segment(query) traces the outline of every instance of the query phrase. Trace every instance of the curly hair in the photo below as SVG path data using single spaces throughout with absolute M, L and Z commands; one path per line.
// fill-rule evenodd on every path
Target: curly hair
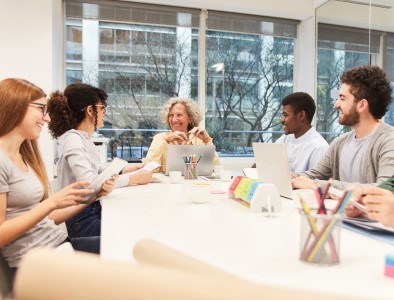
M 387 111 L 392 99 L 391 100 L 392 89 L 386 74 L 380 67 L 367 65 L 355 67 L 343 73 L 340 79 L 342 83 L 350 85 L 350 92 L 355 98 L 356 103 L 357 102 L 365 98 L 368 102 L 370 112 L 374 118 L 379 119 L 383 117 Z
M 193 100 L 188 98 L 172 97 L 165 103 L 161 111 L 161 117 L 162 123 L 168 125 L 166 126 L 170 127 L 169 118 L 169 113 L 172 107 L 176 104 L 183 104 L 190 119 L 190 123 L 188 125 L 188 130 L 190 130 L 195 127 L 198 126 L 202 119 L 202 115 L 197 104 Z
M 97 130 L 97 109 L 96 104 L 100 103 L 106 106 L 107 102 L 106 101 L 108 97 L 104 90 L 95 87 L 84 83 L 75 83 L 66 87 L 63 93 L 59 91 L 52 93 L 48 102 L 48 112 L 51 119 L 48 125 L 49 131 L 54 138 L 57 138 L 69 130 L 74 129 L 87 118 L 85 107 L 92 106 L 94 122 L 94 130 Z

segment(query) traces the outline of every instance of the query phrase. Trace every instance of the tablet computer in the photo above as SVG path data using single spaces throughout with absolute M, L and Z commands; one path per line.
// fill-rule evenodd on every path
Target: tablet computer
M 101 189 L 101 187 L 105 180 L 109 179 L 113 175 L 119 174 L 119 172 L 129 163 L 125 160 L 115 157 L 109 165 L 98 175 L 88 187 L 89 189 L 93 189 L 94 191 L 93 193 L 88 196 L 87 197 L 86 201 L 79 201 L 84 204 L 88 204 L 92 202 L 94 198 Z

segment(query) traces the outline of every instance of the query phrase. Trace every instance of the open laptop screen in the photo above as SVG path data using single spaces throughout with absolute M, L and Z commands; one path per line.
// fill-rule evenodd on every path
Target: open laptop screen
M 189 156 L 194 154 L 198 157 L 202 156 L 198 164 L 198 175 L 206 176 L 212 174 L 213 170 L 213 166 L 215 151 L 215 145 L 168 145 L 167 151 L 166 174 L 167 176 L 170 171 L 181 171 L 183 176 L 184 170 L 184 164 L 183 157 L 184 155 Z
M 289 168 L 286 150 L 284 144 L 266 143 L 253 143 L 253 149 L 255 158 L 258 177 L 259 180 L 265 183 L 271 183 L 275 185 L 279 192 L 280 196 L 292 199 L 292 191 Z

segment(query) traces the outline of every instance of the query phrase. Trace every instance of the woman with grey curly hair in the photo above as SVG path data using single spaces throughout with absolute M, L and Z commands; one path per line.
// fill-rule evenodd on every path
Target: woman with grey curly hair
M 158 171 L 165 172 L 167 147 L 168 144 L 189 145 L 212 145 L 212 139 L 204 128 L 198 126 L 202 119 L 202 115 L 196 103 L 192 99 L 175 97 L 176 98 L 170 98 L 165 104 L 161 112 L 161 116 L 162 122 L 170 127 L 171 131 L 160 133 L 154 136 L 153 140 L 146 157 L 145 163 L 152 161 L 159 163 L 161 167 Z M 218 164 L 218 156 L 215 154 L 214 164 Z

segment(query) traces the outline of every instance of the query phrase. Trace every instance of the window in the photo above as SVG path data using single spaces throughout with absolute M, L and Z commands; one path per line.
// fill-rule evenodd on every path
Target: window
M 391 82 L 391 85 L 393 90 L 392 99 L 394 99 L 394 67 L 393 69 L 394 63 L 394 33 L 386 33 L 385 37 L 386 39 L 386 46 L 385 65 L 385 69 L 389 78 Z M 386 113 L 385 118 L 385 122 L 393 126 L 394 126 L 394 104 L 393 102 L 390 106 L 389 111 Z
M 252 155 L 252 143 L 256 141 L 272 141 L 277 138 L 276 131 L 281 130 L 280 120 L 281 104 L 282 98 L 293 89 L 294 43 L 296 35 L 296 25 L 283 26 L 283 20 L 271 20 L 260 17 L 230 14 L 219 12 L 208 12 L 208 27 L 206 44 L 207 50 L 207 94 L 206 105 L 208 109 L 206 113 L 206 128 L 214 139 L 216 147 L 224 155 Z
M 66 26 L 70 33 L 67 37 L 67 53 L 74 53 L 78 42 L 78 49 L 89 57 L 67 56 L 67 83 L 81 80 L 85 82 L 98 85 L 109 93 L 106 127 L 99 132 L 111 139 L 111 156 L 119 155 L 118 147 L 124 147 L 127 132 L 127 147 L 147 149 L 154 134 L 167 129 L 160 121 L 160 111 L 163 103 L 173 96 L 188 97 L 198 101 L 205 98 L 205 123 L 207 130 L 213 138 L 219 155 L 251 155 L 253 141 L 274 141 L 280 134 L 280 101 L 287 94 L 293 92 L 294 47 L 296 36 L 296 21 L 269 18 L 212 11 L 208 12 L 205 41 L 200 41 L 199 10 L 124 2 L 110 2 L 101 1 L 97 4 L 66 1 Z M 86 41 L 77 38 L 77 31 L 81 37 L 84 30 L 97 31 L 98 42 Z M 206 82 L 199 82 L 198 63 L 206 65 Z M 206 45 L 206 61 L 198 61 L 198 50 L 201 42 Z M 198 97 L 199 85 L 206 85 L 206 97 Z
M 319 23 L 318 29 L 317 78 L 317 130 L 330 142 L 341 133 L 351 129 L 341 125 L 337 122 L 338 112 L 333 107 L 339 93 L 340 83 L 340 76 L 345 70 L 355 66 L 366 65 L 377 60 L 380 50 L 380 39 L 381 33 L 373 31 L 371 33 L 371 39 L 369 39 L 369 31 L 365 29 L 338 26 Z

